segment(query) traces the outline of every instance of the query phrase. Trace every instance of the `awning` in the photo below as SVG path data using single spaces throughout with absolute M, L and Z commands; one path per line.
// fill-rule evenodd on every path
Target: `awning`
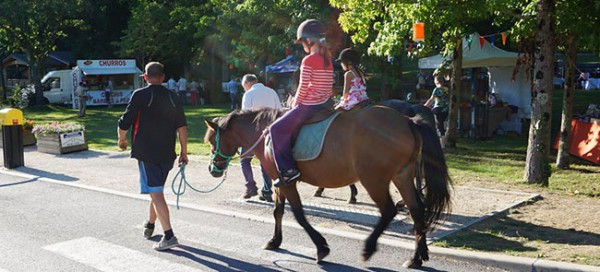
M 142 71 L 135 67 L 112 68 L 108 69 L 104 68 L 91 68 L 81 67 L 82 72 L 86 75 L 100 75 L 121 74 L 142 74 Z
M 270 65 L 266 66 L 266 71 L 269 73 L 287 73 L 294 72 L 299 68 L 300 64 L 299 62 L 294 59 L 292 55 L 288 55 L 287 57 L 272 65 Z

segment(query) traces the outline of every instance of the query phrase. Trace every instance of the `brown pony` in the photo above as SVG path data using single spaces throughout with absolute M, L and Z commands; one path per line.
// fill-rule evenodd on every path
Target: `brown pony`
M 322 152 L 316 159 L 309 161 L 299 161 L 298 166 L 301 173 L 300 181 L 319 187 L 334 188 L 346 186 L 360 181 L 379 209 L 381 216 L 373 231 L 366 240 L 362 254 L 363 260 L 368 260 L 377 249 L 377 240 L 393 219 L 397 212 L 389 191 L 390 181 L 392 181 L 400 193 L 412 217 L 416 234 L 416 250 L 413 257 L 404 263 L 405 267 L 418 268 L 429 259 L 426 237 L 426 233 L 433 228 L 443 212 L 449 210 L 450 202 L 450 181 L 444 155 L 436 132 L 431 125 L 419 119 L 412 119 L 391 108 L 383 106 L 374 106 L 343 113 L 336 118 L 327 132 Z M 270 152 L 265 152 L 263 130 L 285 112 L 281 110 L 261 109 L 246 111 L 234 111 L 226 116 L 204 121 L 208 127 L 204 140 L 211 144 L 212 159 L 209 170 L 214 177 L 220 177 L 226 169 L 231 159 L 236 153 L 239 147 L 252 150 L 272 179 L 276 179 L 278 174 Z M 296 183 L 286 186 L 275 188 L 276 199 L 274 204 L 275 232 L 271 240 L 265 245 L 265 249 L 278 249 L 282 241 L 282 218 L 286 199 L 288 200 L 295 218 L 308 234 L 317 248 L 317 263 L 329 254 L 330 250 L 325 238 L 311 226 L 305 217 Z M 422 172 L 425 179 L 424 189 L 417 188 L 414 181 L 417 176 L 417 184 L 422 183 L 417 175 Z

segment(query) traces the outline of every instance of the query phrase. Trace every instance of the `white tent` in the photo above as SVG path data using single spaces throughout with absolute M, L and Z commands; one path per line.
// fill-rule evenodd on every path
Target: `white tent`
M 502 100 L 511 105 L 517 106 L 519 109 L 517 116 L 511 116 L 511 120 L 502 123 L 501 128 L 505 131 L 515 131 L 520 132 L 521 128 L 520 118 L 530 118 L 531 112 L 531 95 L 529 85 L 523 72 L 521 70 L 512 81 L 512 74 L 518 55 L 517 53 L 506 51 L 491 45 L 486 39 L 482 48 L 479 42 L 480 35 L 476 33 L 471 35 L 472 41 L 471 47 L 469 48 L 466 38 L 463 38 L 462 44 L 463 54 L 463 69 L 468 68 L 485 67 L 488 69 L 489 83 L 489 89 L 490 93 L 498 94 Z M 424 69 L 435 69 L 440 68 L 443 64 L 443 60 L 450 58 L 439 55 L 419 59 L 418 64 L 419 68 Z

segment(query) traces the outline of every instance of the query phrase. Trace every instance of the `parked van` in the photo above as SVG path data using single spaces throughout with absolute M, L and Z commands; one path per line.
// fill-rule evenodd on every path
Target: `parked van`
M 87 105 L 108 105 L 105 92 L 108 80 L 111 80 L 113 86 L 110 97 L 113 105 L 124 104 L 128 103 L 133 91 L 142 85 L 141 70 L 137 68 L 135 60 L 131 59 L 118 60 L 77 60 L 77 67 L 70 70 L 58 70 L 48 72 L 41 80 L 44 92 L 44 96 L 49 103 L 60 104 L 71 104 L 73 108 L 78 108 L 79 101 L 78 96 L 84 89 L 87 96 Z

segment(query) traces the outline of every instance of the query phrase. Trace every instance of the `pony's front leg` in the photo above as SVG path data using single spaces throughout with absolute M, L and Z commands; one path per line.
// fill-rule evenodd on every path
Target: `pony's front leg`
M 286 198 L 284 194 L 283 195 L 278 187 L 274 189 L 275 197 L 273 214 L 275 221 L 275 225 L 274 234 L 270 241 L 264 246 L 264 249 L 269 250 L 274 250 L 279 248 L 282 242 L 282 218 L 284 213 L 285 207 L 285 202 Z
M 306 231 L 317 248 L 317 257 L 316 261 L 319 263 L 331 252 L 325 238 L 317 231 L 310 225 L 305 216 L 302 205 L 301 201 L 296 185 L 298 183 L 294 183 L 289 186 L 280 188 L 281 192 L 286 196 L 291 207 L 293 213 L 297 221 Z

